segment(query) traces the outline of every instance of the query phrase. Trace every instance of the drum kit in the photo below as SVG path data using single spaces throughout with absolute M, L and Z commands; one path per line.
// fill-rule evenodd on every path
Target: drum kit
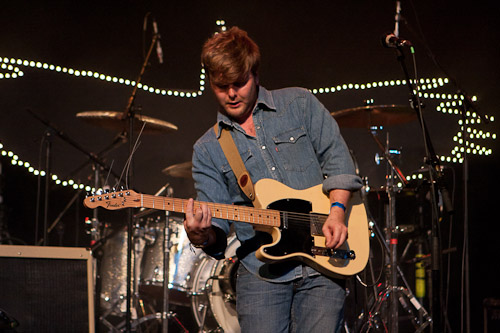
M 157 210 L 150 209 L 140 211 L 133 215 L 131 273 L 127 275 L 127 240 L 129 236 L 127 227 L 115 227 L 111 224 L 102 225 L 96 217 L 88 221 L 91 226 L 92 248 L 97 260 L 96 288 L 98 292 L 99 320 L 101 330 L 112 332 L 125 331 L 127 306 L 127 279 L 129 279 L 132 290 L 131 310 L 132 318 L 131 329 L 137 331 L 157 331 L 171 319 L 176 325 L 176 329 L 186 332 L 188 327 L 195 325 L 200 332 L 211 331 L 239 332 L 235 301 L 235 289 L 236 271 L 239 263 L 235 255 L 239 242 L 234 234 L 229 236 L 224 260 L 215 260 L 200 250 L 192 247 L 184 229 L 182 216 L 159 215 Z M 78 118 L 90 124 L 113 131 L 126 132 L 129 123 L 121 118 L 122 113 L 113 111 L 86 111 L 76 114 Z M 165 134 L 178 129 L 174 124 L 142 115 L 135 115 L 133 123 L 133 130 L 138 131 L 144 127 L 143 134 Z M 169 177 L 191 178 L 191 161 L 165 167 L 162 172 Z M 167 183 L 156 195 L 166 192 L 170 196 L 173 191 Z M 182 311 L 182 316 L 167 310 L 171 306 Z M 162 328 L 165 333 L 169 328 Z
M 162 218 L 139 219 L 133 232 L 134 245 L 133 254 L 133 314 L 132 327 L 136 331 L 157 331 L 160 326 L 162 298 L 166 284 L 169 295 L 169 305 L 182 310 L 182 317 L 171 311 L 168 316 L 179 326 L 177 331 L 187 331 L 187 328 L 195 324 L 199 331 L 209 331 L 222 330 L 226 332 L 238 332 L 239 328 L 235 307 L 235 275 L 238 262 L 235 255 L 239 243 L 234 235 L 229 237 L 225 260 L 216 260 L 206 255 L 200 250 L 195 250 L 191 247 L 183 226 L 183 219 L 179 217 L 168 217 L 168 226 L 170 230 L 169 255 L 169 270 L 165 270 L 164 261 L 164 233 L 165 224 Z M 103 331 L 122 331 L 125 325 L 124 318 L 126 310 L 125 298 L 127 281 L 126 266 L 127 231 L 123 229 L 116 231 L 105 228 L 102 245 L 102 254 L 98 270 L 98 282 L 100 314 L 99 318 Z M 192 314 L 184 318 L 185 312 L 190 310 Z M 168 276 L 167 283 L 164 277 L 166 272 Z

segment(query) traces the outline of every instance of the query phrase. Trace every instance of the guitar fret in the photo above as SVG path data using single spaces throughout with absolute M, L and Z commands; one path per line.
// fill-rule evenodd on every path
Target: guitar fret
M 221 204 L 210 202 L 206 202 L 194 201 L 194 210 L 200 208 L 202 204 L 208 204 L 213 218 L 217 218 L 243 222 L 258 225 L 262 225 L 275 227 L 279 227 L 281 221 L 278 211 L 257 208 L 245 206 L 240 206 L 228 204 Z M 123 191 L 118 193 L 115 197 L 128 197 L 126 204 L 132 207 L 140 207 L 156 209 L 161 209 L 174 212 L 186 213 L 188 200 L 134 193 L 129 193 L 132 191 Z M 135 201 L 133 198 L 135 195 Z

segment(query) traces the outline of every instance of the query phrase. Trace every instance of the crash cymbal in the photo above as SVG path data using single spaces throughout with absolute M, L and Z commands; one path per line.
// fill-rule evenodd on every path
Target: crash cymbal
M 331 114 L 336 120 L 340 127 L 363 128 L 369 128 L 373 126 L 386 126 L 402 124 L 412 121 L 416 119 L 416 112 L 409 107 L 398 105 L 369 105 L 367 106 L 359 107 L 331 112 Z
M 77 113 L 77 117 L 93 125 L 115 131 L 129 131 L 129 126 L 126 119 L 122 119 L 123 112 L 111 111 L 85 111 Z M 164 134 L 178 129 L 177 126 L 165 121 L 142 115 L 136 114 L 134 118 L 133 130 L 137 133 L 140 131 L 144 123 L 146 123 L 143 133 L 148 134 Z
M 191 179 L 192 177 L 192 162 L 191 161 L 172 165 L 162 170 L 163 173 L 170 176 L 180 178 L 187 178 Z

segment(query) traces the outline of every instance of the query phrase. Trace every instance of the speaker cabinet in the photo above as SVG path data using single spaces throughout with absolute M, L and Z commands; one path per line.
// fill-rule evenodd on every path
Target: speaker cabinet
M 11 332 L 94 332 L 95 328 L 94 317 L 94 302 L 93 263 L 90 251 L 84 248 L 52 247 L 0 245 L 0 331 L 14 327 Z

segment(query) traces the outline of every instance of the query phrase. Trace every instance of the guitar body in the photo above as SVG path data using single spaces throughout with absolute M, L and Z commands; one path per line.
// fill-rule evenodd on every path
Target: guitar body
M 313 213 L 310 219 L 304 221 L 303 214 L 296 217 L 292 214 L 282 215 L 282 223 L 287 223 L 278 228 L 255 227 L 258 229 L 270 233 L 273 239 L 272 243 L 264 245 L 257 250 L 256 255 L 259 260 L 270 263 L 275 263 L 287 260 L 298 260 L 314 268 L 324 274 L 333 277 L 343 277 L 356 274 L 363 270 L 368 260 L 369 252 L 369 233 L 368 222 L 364 205 L 356 196 L 351 199 L 351 203 L 346 213 L 346 222 L 348 229 L 348 239 L 340 249 L 347 251 L 355 249 L 355 259 L 336 258 L 325 253 L 321 254 L 313 253 L 313 248 L 320 249 L 325 249 L 325 238 L 321 232 L 322 223 L 315 221 L 315 215 L 327 217 L 330 209 L 330 200 L 322 191 L 322 184 L 303 190 L 295 190 L 281 183 L 271 179 L 263 179 L 255 184 L 256 202 L 254 203 L 255 207 L 298 213 Z

